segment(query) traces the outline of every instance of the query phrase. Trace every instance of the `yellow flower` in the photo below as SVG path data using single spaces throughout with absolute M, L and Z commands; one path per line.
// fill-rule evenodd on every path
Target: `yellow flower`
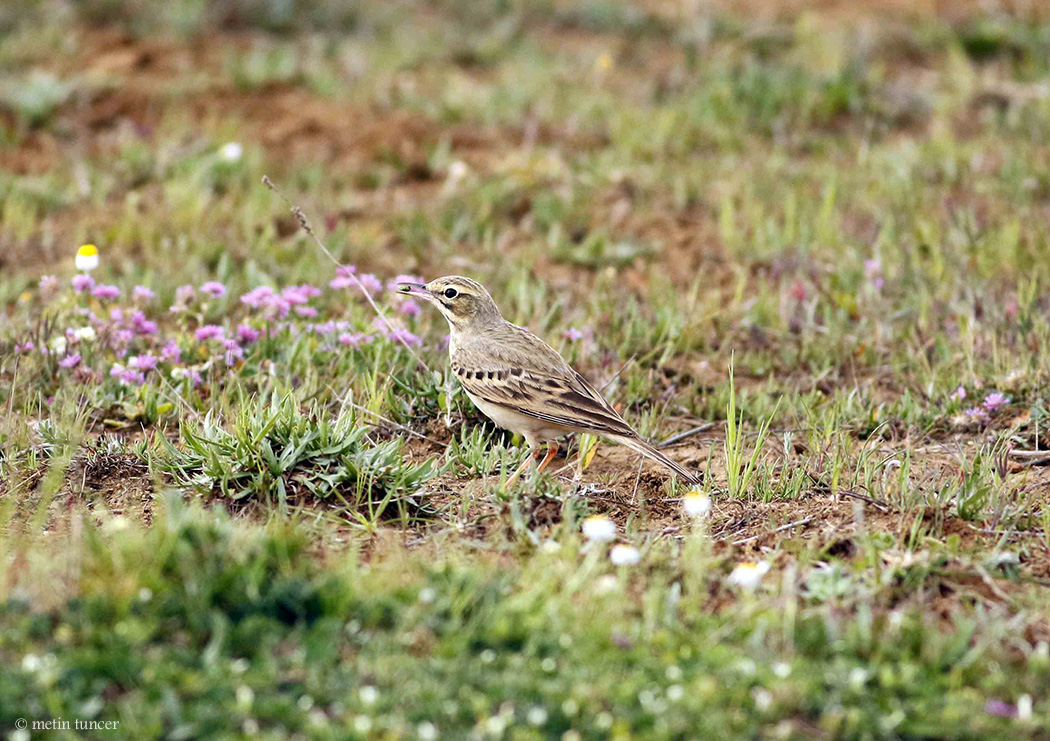
M 93 244 L 84 244 L 78 249 L 75 259 L 75 266 L 78 271 L 88 272 L 98 267 L 99 263 L 99 253 L 97 247 Z
M 612 55 L 606 52 L 599 55 L 595 61 L 595 66 L 598 71 L 602 72 L 606 72 L 611 69 L 614 63 Z

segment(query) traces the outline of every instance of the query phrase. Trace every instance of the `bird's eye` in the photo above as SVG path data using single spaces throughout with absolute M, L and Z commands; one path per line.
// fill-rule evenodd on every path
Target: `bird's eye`
M 443 293 L 444 296 L 449 299 L 454 299 L 458 295 L 458 291 L 454 288 L 450 287 L 445 289 Z

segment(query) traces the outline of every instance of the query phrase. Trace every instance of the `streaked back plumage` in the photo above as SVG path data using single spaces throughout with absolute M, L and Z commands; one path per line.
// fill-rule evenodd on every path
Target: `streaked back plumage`
M 698 478 L 642 439 L 592 385 L 568 364 L 554 348 L 527 330 L 503 319 L 493 299 L 479 282 L 460 276 L 448 276 L 426 283 L 427 300 L 436 305 L 450 325 L 449 351 L 452 369 L 468 395 L 481 410 L 501 425 L 523 434 L 531 447 L 569 432 L 581 432 L 603 436 L 633 449 L 669 468 L 691 484 L 699 483 Z

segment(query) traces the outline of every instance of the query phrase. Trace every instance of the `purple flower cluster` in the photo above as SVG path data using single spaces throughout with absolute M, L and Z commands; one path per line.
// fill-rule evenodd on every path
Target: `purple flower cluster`
M 194 300 L 196 292 L 192 285 L 183 285 L 176 289 L 174 301 L 169 310 L 171 313 L 184 313 L 189 310 L 189 304 Z
M 161 358 L 166 361 L 171 363 L 176 364 L 181 362 L 181 351 L 177 343 L 173 338 L 165 344 L 161 350 Z
M 248 345 L 254 343 L 262 335 L 261 331 L 245 323 L 241 323 L 236 327 L 235 334 L 237 341 L 243 345 Z
M 116 379 L 125 385 L 142 385 L 145 381 L 145 374 L 133 368 L 128 367 L 120 363 L 114 363 L 109 372 L 110 376 Z
M 39 283 L 41 293 L 45 300 L 50 299 L 59 289 L 59 283 L 57 277 L 53 276 L 42 276 Z
M 198 341 L 221 340 L 226 340 L 226 335 L 224 327 L 217 325 L 204 325 L 196 330 L 194 336 Z
M 379 294 L 383 289 L 383 285 L 376 275 L 369 273 L 358 275 L 355 266 L 339 266 L 336 271 L 336 277 L 328 283 L 329 287 L 336 290 L 356 287 L 373 296 Z
M 221 298 L 226 295 L 227 290 L 225 285 L 216 281 L 209 281 L 200 286 L 200 291 L 215 299 Z
M 99 285 L 94 287 L 91 292 L 93 296 L 102 300 L 115 300 L 120 297 L 121 293 L 120 289 L 114 285 Z
M 146 353 L 139 355 L 133 356 L 128 359 L 128 367 L 145 373 L 156 369 L 160 359 L 159 357 L 150 353 Z
M 329 282 L 329 287 L 337 290 L 352 287 L 358 285 L 358 280 L 355 276 L 356 271 L 356 267 L 351 265 L 339 266 L 336 271 L 336 277 Z
M 407 316 L 414 317 L 418 316 L 421 312 L 420 306 L 413 299 L 406 299 L 400 303 L 397 309 L 399 313 Z
M 1008 396 L 1000 392 L 992 392 L 985 397 L 981 405 L 972 407 L 963 412 L 968 422 L 975 424 L 983 424 L 988 422 L 993 414 L 1008 404 L 1010 400 Z M 964 390 L 962 396 L 958 396 L 961 400 L 965 395 Z M 952 398 L 956 398 L 954 393 Z M 960 392 L 957 390 L 956 395 Z
M 341 345 L 357 348 L 370 343 L 376 338 L 372 335 L 367 335 L 360 332 L 344 332 L 339 335 L 338 340 Z
M 289 286 L 279 292 L 268 286 L 260 286 L 241 296 L 240 301 L 251 309 L 260 310 L 267 319 L 284 319 L 293 309 L 297 315 L 305 317 L 316 317 L 318 313 L 314 307 L 308 306 L 310 300 L 320 295 L 320 290 L 308 283 L 296 286 Z
M 244 358 L 244 352 L 236 340 L 232 339 L 223 339 L 224 357 L 224 361 L 227 366 L 231 366 Z
M 230 367 L 244 360 L 248 348 L 264 336 L 273 337 L 287 333 L 294 337 L 306 332 L 321 338 L 321 349 L 329 352 L 360 348 L 381 339 L 409 346 L 421 346 L 422 340 L 405 326 L 405 321 L 421 314 L 420 305 L 410 299 L 399 303 L 394 311 L 402 317 L 395 322 L 382 316 L 374 318 L 374 331 L 360 331 L 355 322 L 334 319 L 307 323 L 287 319 L 301 317 L 311 320 L 320 314 L 312 302 L 323 293 L 316 286 L 304 283 L 277 290 L 269 286 L 259 286 L 240 296 L 240 302 L 255 316 L 228 328 L 220 324 L 201 324 L 192 333 L 196 344 L 183 348 L 176 337 L 161 337 L 158 323 L 147 316 L 148 305 L 156 299 L 156 293 L 145 285 L 137 285 L 129 291 L 127 304 L 119 305 L 123 290 L 115 285 L 98 284 L 85 272 L 72 277 L 73 291 L 110 303 L 100 317 L 88 304 L 73 308 L 88 326 L 66 329 L 64 335 L 53 339 L 38 351 L 56 358 L 60 368 L 93 374 L 84 357 L 93 362 L 108 355 L 108 376 L 125 385 L 137 387 L 162 371 L 196 386 L 203 382 L 200 370 L 221 358 Z M 225 284 L 210 280 L 197 287 L 187 284 L 177 288 L 169 312 L 183 314 L 196 310 L 195 301 L 223 299 L 229 293 Z M 329 286 L 334 289 L 355 287 L 371 295 L 384 291 L 384 284 L 375 274 L 358 274 L 354 266 L 341 266 Z M 41 296 L 58 291 L 58 280 L 49 276 L 40 279 Z M 390 281 L 389 287 L 401 282 L 423 282 L 418 276 L 402 275 Z M 37 349 L 31 340 L 14 346 L 17 353 L 29 353 Z M 205 366 L 184 365 L 203 354 L 208 360 Z M 78 343 L 98 341 L 88 351 L 78 347 Z
M 420 338 L 405 328 L 394 324 L 381 317 L 376 317 L 373 321 L 373 326 L 382 337 L 390 341 L 409 346 L 420 346 L 422 342 Z
M 983 401 L 982 405 L 989 413 L 993 413 L 1010 402 L 1010 398 L 999 392 L 994 392 L 987 395 Z

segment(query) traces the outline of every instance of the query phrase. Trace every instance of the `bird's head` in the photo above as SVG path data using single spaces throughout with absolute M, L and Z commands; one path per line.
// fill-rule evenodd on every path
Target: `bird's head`
M 461 330 L 491 322 L 500 320 L 501 316 L 495 302 L 485 288 L 478 282 L 469 278 L 458 276 L 445 276 L 425 284 L 407 283 L 399 283 L 398 288 L 401 293 L 421 298 L 435 305 L 446 319 L 453 331 Z

